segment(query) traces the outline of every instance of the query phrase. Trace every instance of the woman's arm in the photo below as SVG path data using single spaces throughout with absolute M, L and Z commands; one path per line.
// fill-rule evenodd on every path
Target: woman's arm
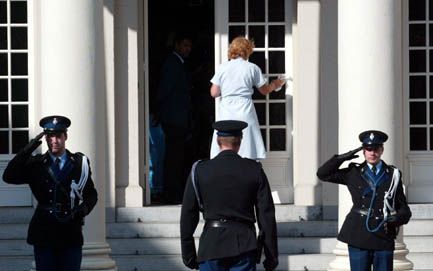
M 210 92 L 211 96 L 215 98 L 220 96 L 221 95 L 220 88 L 218 85 L 212 84 L 211 89 L 210 87 Z
M 262 95 L 266 95 L 271 92 L 281 87 L 285 84 L 285 80 L 275 79 L 268 84 L 266 84 L 257 89 Z

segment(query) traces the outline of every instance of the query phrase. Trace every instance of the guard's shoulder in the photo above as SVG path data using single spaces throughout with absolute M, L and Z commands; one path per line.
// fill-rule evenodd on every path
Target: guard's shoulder
M 195 165 L 196 167 L 199 166 L 206 164 L 209 160 L 210 159 L 200 159 L 196 161 L 193 163 L 193 167 Z
M 262 168 L 262 163 L 256 160 L 248 158 L 242 158 L 246 161 L 251 165 L 254 166 L 258 166 L 256 167 Z
M 85 154 L 81 153 L 83 152 L 79 152 L 71 153 L 69 151 L 69 157 L 74 161 L 81 161 L 83 157 L 86 157 Z

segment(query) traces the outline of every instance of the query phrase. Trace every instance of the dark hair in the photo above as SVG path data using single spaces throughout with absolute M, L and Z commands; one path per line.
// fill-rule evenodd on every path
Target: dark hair
M 175 43 L 178 43 L 184 40 L 188 40 L 193 41 L 193 38 L 191 33 L 182 31 L 181 32 L 177 32 L 175 35 L 174 40 Z

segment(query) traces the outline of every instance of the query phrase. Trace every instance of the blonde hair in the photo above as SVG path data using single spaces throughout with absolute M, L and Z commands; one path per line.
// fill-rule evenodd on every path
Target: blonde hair
M 224 137 L 218 136 L 217 138 L 217 142 L 220 147 L 223 145 L 232 147 L 238 147 L 240 146 L 242 137 L 240 136 L 232 136 Z
M 254 42 L 242 36 L 237 36 L 239 37 L 234 38 L 230 44 L 228 52 L 228 58 L 230 59 L 234 59 L 238 57 L 241 57 L 246 60 L 253 53 L 253 49 L 255 48 Z

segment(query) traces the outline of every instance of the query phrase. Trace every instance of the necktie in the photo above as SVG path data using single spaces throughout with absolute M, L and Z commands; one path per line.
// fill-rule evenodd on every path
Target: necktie
M 60 158 L 56 158 L 55 160 L 53 169 L 56 175 L 60 172 L 60 160 L 61 162 Z
M 376 167 L 374 164 L 371 169 L 373 173 L 374 177 L 376 174 Z

